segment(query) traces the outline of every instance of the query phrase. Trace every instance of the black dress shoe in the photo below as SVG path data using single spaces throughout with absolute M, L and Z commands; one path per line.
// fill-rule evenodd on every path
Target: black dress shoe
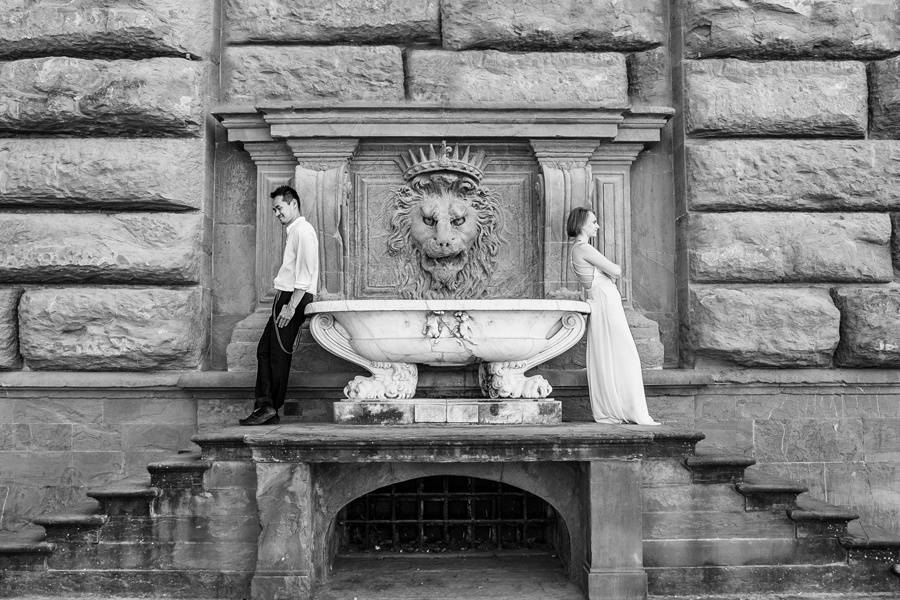
M 245 417 L 239 419 L 239 425 L 246 425 L 248 421 L 257 417 L 265 411 L 266 406 L 255 407 L 252 412 Z
M 245 426 L 255 426 L 271 424 L 277 424 L 280 420 L 279 415 L 275 409 L 270 407 L 266 407 L 257 415 L 252 415 L 249 417 L 241 424 Z

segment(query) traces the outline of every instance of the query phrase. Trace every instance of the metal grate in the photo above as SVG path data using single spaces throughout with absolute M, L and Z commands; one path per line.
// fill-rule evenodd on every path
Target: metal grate
M 453 476 L 436 476 L 417 479 L 384 487 L 357 499 L 345 507 L 338 515 L 337 524 L 340 535 L 340 552 L 414 552 L 487 551 L 533 549 L 547 549 L 556 525 L 556 513 L 544 500 L 520 489 L 498 482 L 476 478 Z

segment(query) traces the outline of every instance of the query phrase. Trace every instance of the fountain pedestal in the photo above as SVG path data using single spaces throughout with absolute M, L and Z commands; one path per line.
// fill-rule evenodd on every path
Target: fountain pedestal
M 363 401 L 346 400 L 334 403 L 334 422 L 342 424 L 369 424 L 392 425 L 425 423 L 435 424 L 557 424 L 562 422 L 562 409 L 561 402 L 548 398 L 505 401 L 490 401 L 468 398 L 437 399 L 433 398 L 414 398 L 406 400 Z

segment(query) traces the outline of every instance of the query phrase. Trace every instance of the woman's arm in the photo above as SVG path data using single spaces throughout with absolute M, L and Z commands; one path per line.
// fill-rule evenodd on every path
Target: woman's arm
M 622 273 L 621 267 L 608 259 L 594 247 L 587 244 L 580 245 L 579 251 L 584 253 L 583 257 L 586 262 L 599 269 L 608 276 L 614 278 L 620 277 Z

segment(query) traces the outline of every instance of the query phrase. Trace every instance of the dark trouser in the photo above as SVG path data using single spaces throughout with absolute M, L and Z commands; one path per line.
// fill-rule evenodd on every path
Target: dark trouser
M 280 312 L 282 307 L 290 301 L 293 292 L 277 291 L 273 304 L 273 314 L 269 318 L 257 348 L 257 356 L 258 364 L 255 391 L 256 401 L 255 408 L 270 406 L 277 411 L 283 406 L 286 393 L 291 365 L 294 343 L 305 317 L 306 306 L 314 299 L 311 294 L 305 293 L 292 318 L 284 328 L 277 327 L 274 320 Z

